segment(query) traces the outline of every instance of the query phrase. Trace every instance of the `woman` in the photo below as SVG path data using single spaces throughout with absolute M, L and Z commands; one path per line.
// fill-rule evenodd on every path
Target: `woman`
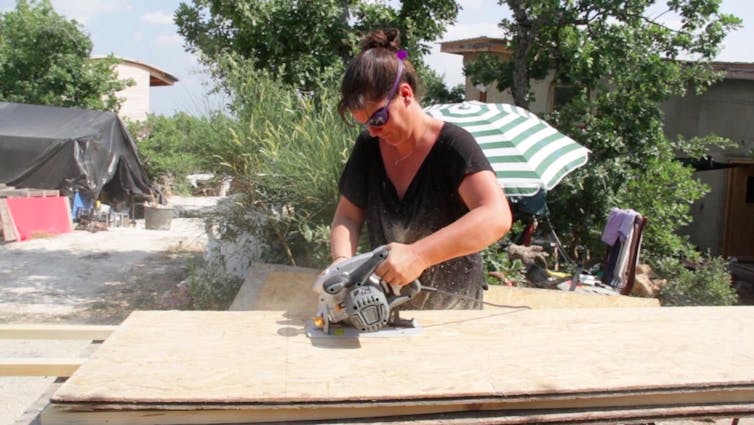
M 366 220 L 369 240 L 373 248 L 386 244 L 390 251 L 387 259 L 374 272 L 390 285 L 405 285 L 418 278 L 423 286 L 462 295 L 458 297 L 438 292 L 422 291 L 408 306 L 416 309 L 480 308 L 484 281 L 483 266 L 479 252 L 502 237 L 511 227 L 511 210 L 488 161 L 471 135 L 463 129 L 425 114 L 416 96 L 417 77 L 403 50 L 399 50 L 399 34 L 397 30 L 376 30 L 362 40 L 362 52 L 350 62 L 343 78 L 339 111 L 343 119 L 348 114 L 365 128 L 358 138 L 339 181 L 340 197 L 331 226 L 331 252 L 333 264 L 355 254 L 362 226 Z

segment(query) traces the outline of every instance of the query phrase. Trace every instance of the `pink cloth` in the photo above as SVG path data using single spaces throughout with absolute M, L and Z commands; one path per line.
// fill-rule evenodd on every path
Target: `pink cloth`
M 617 240 L 624 241 L 631 232 L 635 218 L 640 215 L 635 211 L 631 209 L 624 209 L 612 208 L 609 214 L 606 225 L 601 237 L 602 241 L 611 246 L 615 244 Z

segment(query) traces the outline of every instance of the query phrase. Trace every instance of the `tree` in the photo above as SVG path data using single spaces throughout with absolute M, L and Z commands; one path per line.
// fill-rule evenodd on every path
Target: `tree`
M 18 0 L 15 9 L 0 15 L 0 97 L 1 101 L 96 109 L 118 110 L 119 102 L 114 93 L 128 86 L 127 81 L 119 81 L 112 67 L 118 61 L 112 57 L 97 61 L 89 59 L 93 44 L 76 21 L 66 19 L 54 11 L 48 0 Z
M 645 233 L 645 249 L 658 256 L 693 255 L 690 244 L 676 231 L 690 222 L 689 207 L 708 190 L 693 178 L 692 171 L 675 160 L 678 155 L 696 156 L 711 143 L 720 144 L 723 140 L 714 137 L 688 140 L 668 140 L 663 133 L 661 103 L 670 97 L 703 90 L 718 78 L 708 63 L 715 56 L 726 33 L 740 24 L 739 18 L 719 13 L 719 0 L 669 0 L 665 13 L 675 13 L 681 21 L 680 28 L 668 28 L 656 17 L 648 16 L 648 8 L 655 2 L 648 0 L 582 0 L 578 1 L 534 0 L 500 0 L 512 9 L 512 18 L 501 22 L 511 41 L 513 61 L 495 69 L 495 62 L 487 59 L 487 66 L 466 69 L 473 78 L 490 80 L 490 75 L 506 75 L 498 80 L 498 88 L 511 88 L 517 105 L 527 107 L 531 99 L 529 83 L 531 77 L 540 74 L 543 68 L 553 72 L 556 84 L 570 88 L 572 95 L 547 118 L 557 128 L 591 149 L 590 163 L 575 172 L 550 194 L 549 200 L 555 226 L 570 236 L 572 244 L 589 244 L 599 250 L 599 235 L 611 206 L 634 208 L 651 218 Z
M 455 103 L 462 102 L 465 98 L 465 86 L 460 84 L 449 89 L 442 80 L 434 71 L 428 70 L 424 75 L 422 79 L 422 84 L 424 87 L 424 92 L 420 102 L 424 105 L 440 104 L 449 103 Z
M 437 39 L 457 16 L 458 5 L 452 0 L 404 0 L 399 11 L 381 2 L 350 0 L 329 0 L 311 1 L 289 0 L 193 0 L 191 4 L 181 3 L 175 14 L 175 21 L 189 51 L 200 54 L 206 64 L 214 65 L 225 55 L 230 54 L 251 62 L 255 69 L 268 72 L 272 77 L 303 91 L 310 91 L 339 81 L 345 64 L 356 50 L 360 37 L 371 29 L 383 27 L 396 27 L 401 29 L 402 45 L 409 51 L 411 60 L 421 73 L 425 68 L 421 57 L 430 51 L 428 42 Z

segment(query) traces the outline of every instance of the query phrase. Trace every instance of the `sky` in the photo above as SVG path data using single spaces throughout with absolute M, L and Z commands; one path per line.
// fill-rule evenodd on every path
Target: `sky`
M 199 115 L 222 108 L 223 98 L 206 95 L 208 80 L 194 56 L 184 50 L 182 38 L 173 22 L 173 14 L 181 0 L 51 0 L 52 5 L 58 13 L 81 24 L 94 43 L 93 55 L 113 55 L 146 63 L 177 77 L 179 81 L 173 86 L 151 88 L 151 112 L 164 115 L 182 112 Z M 461 56 L 440 52 L 439 42 L 482 36 L 504 37 L 498 25 L 501 19 L 509 15 L 507 7 L 499 5 L 497 0 L 462 0 L 460 12 L 457 21 L 433 47 L 431 54 L 424 60 L 442 76 L 448 85 L 453 86 L 464 83 Z M 721 53 L 715 60 L 734 62 L 754 62 L 754 53 L 749 44 L 754 37 L 754 0 L 722 0 L 721 12 L 735 14 L 743 20 L 742 27 L 727 36 Z M 0 0 L 0 13 L 15 8 L 15 0 Z M 673 17 L 665 17 L 668 26 L 674 27 Z

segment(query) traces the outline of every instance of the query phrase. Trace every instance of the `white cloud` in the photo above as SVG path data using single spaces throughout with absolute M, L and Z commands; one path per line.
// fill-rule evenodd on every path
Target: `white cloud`
M 503 37 L 503 32 L 495 23 L 465 24 L 459 23 L 453 25 L 448 28 L 443 37 L 443 41 L 448 41 L 471 38 L 484 36 L 491 37 L 496 37 L 500 38 Z
M 162 34 L 157 36 L 154 41 L 157 46 L 164 47 L 178 47 L 182 46 L 183 42 L 183 38 L 178 34 L 174 33 L 175 34 Z
M 59 13 L 68 18 L 77 20 L 82 23 L 87 23 L 99 15 L 111 13 L 123 13 L 132 11 L 132 7 L 128 0 L 111 0 L 107 1 L 95 0 L 52 0 L 53 8 Z
M 488 8 L 488 0 L 465 0 L 460 4 L 461 8 L 461 13 L 474 12 L 483 11 Z
M 145 13 L 141 16 L 141 20 L 148 23 L 158 25 L 173 25 L 173 18 L 172 14 L 159 11 L 149 12 Z

